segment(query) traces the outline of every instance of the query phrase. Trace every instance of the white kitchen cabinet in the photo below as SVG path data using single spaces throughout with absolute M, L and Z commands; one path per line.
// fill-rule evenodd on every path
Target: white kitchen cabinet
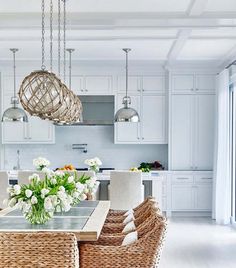
M 214 138 L 215 94 L 204 94 L 173 94 L 170 96 L 171 100 L 170 117 L 170 142 L 169 153 L 170 151 L 169 160 L 169 166 L 171 170 L 212 170 L 213 166 L 213 146 Z
M 212 172 L 201 173 L 197 172 L 188 173 L 180 172 L 172 175 L 171 186 L 171 211 L 211 211 L 212 207 Z
M 195 209 L 200 210 L 205 210 L 210 211 L 212 208 L 212 184 L 199 184 L 194 186 L 195 200 Z
M 197 74 L 195 80 L 195 89 L 200 93 L 214 93 L 216 88 L 216 80 L 215 75 L 203 74 Z
M 164 93 L 165 91 L 165 76 L 163 75 L 148 75 L 142 76 L 130 75 L 128 79 L 129 92 L 137 94 L 142 92 L 147 93 Z M 118 88 L 118 92 L 125 92 L 126 86 L 125 87 L 126 81 L 126 80 L 125 76 L 118 76 L 117 80 L 118 80 L 117 86 Z
M 215 75 L 213 74 L 184 74 L 180 73 L 182 74 L 174 74 L 172 75 L 171 84 L 172 93 L 179 94 L 184 94 L 186 93 L 190 94 L 203 93 L 214 93 L 215 91 L 216 86 L 215 81 Z
M 100 75 L 85 75 L 83 76 L 73 76 L 72 79 L 72 90 L 78 95 L 110 95 L 112 92 L 112 76 Z
M 214 124 L 215 118 L 214 120 L 215 112 L 215 96 L 208 94 L 201 94 L 194 97 L 196 105 L 196 121 L 195 134 L 196 136 L 194 144 L 194 169 L 201 170 L 211 170 L 213 167 L 214 133 Z
M 166 134 L 166 104 L 165 106 L 166 99 L 165 95 L 161 95 L 156 94 L 150 95 L 136 95 L 131 95 L 131 107 L 137 110 L 140 116 L 140 123 L 115 123 L 115 143 L 122 143 L 127 144 L 131 143 L 144 144 L 163 144 L 167 143 Z M 123 107 L 122 102 L 123 94 L 118 94 L 116 99 L 117 105 L 116 103 L 117 110 L 121 107 Z
M 143 143 L 148 142 L 161 143 L 165 142 L 166 136 L 166 104 L 165 106 L 166 99 L 165 95 L 143 95 L 142 98 L 142 109 L 141 126 L 142 126 L 141 130 L 141 134 Z
M 190 74 L 175 74 L 177 75 L 172 75 L 172 91 L 176 93 L 186 93 L 193 92 L 194 90 L 194 75 Z
M 173 211 L 180 210 L 193 210 L 194 208 L 194 187 L 193 189 L 192 185 L 187 185 L 183 184 L 185 185 L 172 185 L 172 190 L 171 194 L 172 198 L 172 209 Z
M 128 87 L 129 93 L 132 93 L 137 94 L 141 92 L 141 76 L 136 76 L 130 75 L 128 78 Z M 117 79 L 117 88 L 118 92 L 125 92 L 126 88 L 126 77 L 124 76 L 118 76 Z
M 192 146 L 193 142 L 193 112 L 194 100 L 192 95 L 172 95 L 171 102 L 171 109 L 170 120 L 171 124 L 170 131 L 170 138 L 171 136 L 170 143 L 171 146 L 170 151 L 170 162 L 169 164 L 172 170 L 193 170 L 193 150 Z
M 48 143 L 55 143 L 55 126 L 50 121 L 42 120 L 39 118 L 28 115 L 28 123 L 8 122 L 4 122 L 2 125 L 2 144 L 12 144 L 37 143 L 41 144 Z M 3 101 L 2 112 L 11 105 L 10 100 L 12 95 L 7 94 L 3 96 Z M 22 108 L 20 104 L 18 106 Z
M 165 76 L 161 75 L 158 75 L 154 76 L 142 76 L 142 91 L 146 93 L 156 93 L 160 92 L 161 93 L 165 92 Z
M 139 143 L 140 141 L 140 123 L 120 122 L 119 123 L 115 123 L 115 142 L 118 143 Z M 140 96 L 138 95 L 131 95 L 131 106 L 135 109 L 140 113 Z M 116 104 L 117 110 L 123 107 L 122 103 L 124 95 L 122 94 L 118 94 L 116 98 Z

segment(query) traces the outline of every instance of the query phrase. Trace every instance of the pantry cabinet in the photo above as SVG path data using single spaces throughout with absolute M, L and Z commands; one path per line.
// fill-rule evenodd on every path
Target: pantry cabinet
M 215 117 L 215 102 L 214 85 L 213 75 L 173 75 L 171 79 L 172 83 L 171 93 L 169 99 L 170 103 L 169 124 L 170 139 L 169 142 L 169 168 L 172 170 L 212 170 L 213 166 L 214 129 Z M 193 89 L 188 89 L 190 85 L 193 85 Z

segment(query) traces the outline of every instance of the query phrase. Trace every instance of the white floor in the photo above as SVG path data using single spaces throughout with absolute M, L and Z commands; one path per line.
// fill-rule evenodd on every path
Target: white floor
M 218 226 L 210 218 L 175 218 L 170 220 L 168 228 L 166 243 L 162 255 L 160 268 L 236 268 L 236 229 L 226 226 Z

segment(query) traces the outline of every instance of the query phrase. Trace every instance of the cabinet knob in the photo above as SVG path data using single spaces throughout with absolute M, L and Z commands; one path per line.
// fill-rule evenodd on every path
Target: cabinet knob
M 137 137 L 138 140 L 140 140 L 140 137 Z
M 193 87 L 192 89 L 191 87 L 191 91 L 194 91 Z
M 81 89 L 81 93 L 82 92 L 85 90 Z
M 85 89 L 86 92 L 89 92 L 87 91 L 89 90 Z
M 142 90 L 138 89 L 136 90 L 139 92 Z
M 142 91 L 145 91 L 143 88 Z
M 144 140 L 144 137 L 142 137 L 142 140 Z
M 196 88 L 196 92 L 197 91 L 200 89 Z

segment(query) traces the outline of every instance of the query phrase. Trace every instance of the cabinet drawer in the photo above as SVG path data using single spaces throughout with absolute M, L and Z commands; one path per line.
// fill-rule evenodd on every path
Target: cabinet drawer
M 191 175 L 184 174 L 182 175 L 173 175 L 172 178 L 172 183 L 193 183 L 193 176 Z
M 211 183 L 213 182 L 213 178 L 212 174 L 208 175 L 195 175 L 194 178 L 195 183 Z

